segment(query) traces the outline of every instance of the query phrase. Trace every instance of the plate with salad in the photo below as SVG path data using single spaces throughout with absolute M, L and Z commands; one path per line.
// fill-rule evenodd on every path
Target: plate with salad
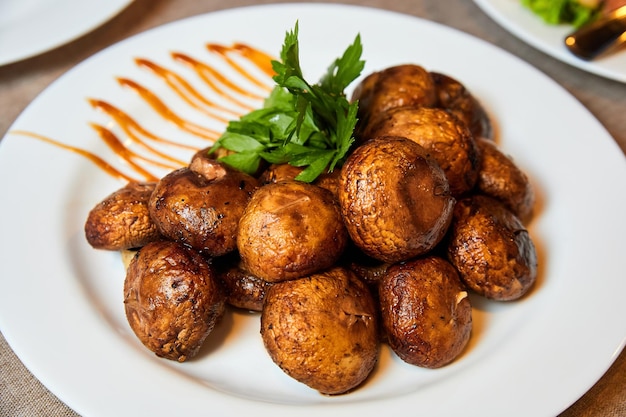
M 474 0 L 475 4 L 500 25 L 514 35 L 535 48 L 561 61 L 588 72 L 610 79 L 626 83 L 626 48 L 611 54 L 588 61 L 577 57 L 566 48 L 564 41 L 565 37 L 579 27 L 611 9 L 626 4 L 623 0 L 556 0 L 552 1 L 542 0 Z

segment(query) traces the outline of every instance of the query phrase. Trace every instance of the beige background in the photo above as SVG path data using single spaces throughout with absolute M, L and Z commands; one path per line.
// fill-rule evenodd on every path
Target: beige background
M 102 49 L 123 39 L 161 24 L 197 14 L 238 6 L 281 2 L 261 1 L 173 0 L 137 0 L 118 16 L 91 33 L 65 46 L 24 61 L 0 67 L 0 137 L 4 136 L 11 124 L 29 103 L 54 80 L 75 65 Z M 588 108 L 606 128 L 622 149 L 626 154 L 626 85 L 589 74 L 552 59 L 515 38 L 482 13 L 470 0 L 415 0 L 409 1 L 363 0 L 342 2 L 392 10 L 440 22 L 491 42 L 531 63 L 554 79 Z M 24 367 L 9 347 L 4 338 L 0 336 L 0 416 L 76 416 L 77 414 L 67 407 L 41 385 Z M 591 388 L 589 392 L 561 414 L 560 417 L 611 417 L 626 416 L 626 354 L 622 353 L 604 376 Z

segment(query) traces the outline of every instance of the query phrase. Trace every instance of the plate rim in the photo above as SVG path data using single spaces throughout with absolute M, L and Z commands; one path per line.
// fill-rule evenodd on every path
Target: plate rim
M 108 0 L 105 2 L 99 3 L 104 12 L 96 18 L 90 18 L 84 23 L 77 23 L 70 25 L 70 29 L 61 36 L 55 36 L 51 38 L 44 37 L 21 48 L 12 48 L 12 53 L 6 54 L 4 53 L 0 54 L 0 66 L 17 63 L 40 55 L 47 52 L 63 46 L 84 36 L 100 27 L 121 13 L 132 4 L 134 0 Z M 0 35 L 8 37 L 14 35 L 10 30 L 9 33 L 2 33 L 2 27 L 0 27 Z
M 136 36 L 149 36 L 152 31 L 160 30 L 165 26 L 172 24 L 184 24 L 185 21 L 196 18 L 202 19 L 209 15 L 214 15 L 224 13 L 235 13 L 243 9 L 264 9 L 270 7 L 286 8 L 291 7 L 301 8 L 306 7 L 311 7 L 311 4 L 281 4 L 269 5 L 247 6 L 207 13 L 205 14 L 182 19 L 178 21 L 168 23 L 165 25 L 151 29 Z M 348 9 L 353 9 L 374 10 L 378 13 L 383 12 L 398 17 L 407 18 L 428 25 L 449 31 L 456 32 L 462 36 L 466 36 L 482 43 L 486 44 L 486 42 L 480 39 L 453 28 L 429 21 L 425 20 L 421 18 L 400 13 L 360 6 L 339 5 Z M 606 366 L 601 372 L 598 378 L 606 371 L 617 357 L 624 346 L 625 339 L 622 338 L 620 345 L 612 358 L 610 358 Z M 73 68 L 53 83 L 55 85 L 67 76 L 70 77 L 74 72 L 79 70 L 84 64 L 92 58 L 89 58 Z M 518 63 L 524 63 L 510 53 L 492 45 L 489 46 L 496 49 L 500 53 L 504 53 L 511 58 L 516 59 Z M 14 341 L 12 335 L 8 335 L 3 333 L 7 342 L 13 348 Z M 314 5 L 320 8 L 329 8 L 338 7 L 338 5 L 326 4 Z M 30 104 L 18 118 L 14 124 L 18 124 L 24 114 L 30 110 Z M 99 55 L 104 54 L 110 49 L 119 45 L 115 44 L 110 47 L 97 54 Z M 2 150 L 4 147 L 5 139 L 0 142 L 0 154 L 4 154 Z M 28 363 L 24 362 L 27 367 L 33 374 L 37 374 L 31 368 Z M 566 91 L 554 83 L 557 88 L 571 97 Z M 59 396 L 67 405 L 72 404 L 63 398 L 66 396 Z M 0 325 L 5 322 L 0 316 Z M 40 379 L 43 382 L 46 377 L 45 375 Z M 591 387 L 595 381 L 593 381 L 587 388 Z M 599 128 L 604 129 L 598 122 Z M 40 96 L 38 96 L 33 103 L 38 100 Z M 16 352 L 21 361 L 21 356 Z M 132 42 L 133 37 L 128 39 Z M 12 130 L 13 124 L 9 130 Z M 39 374 L 45 374 L 39 371 Z M 47 88 L 42 94 L 48 90 Z M 4 329 L 4 325 L 0 328 Z M 577 396 L 572 402 L 576 400 Z

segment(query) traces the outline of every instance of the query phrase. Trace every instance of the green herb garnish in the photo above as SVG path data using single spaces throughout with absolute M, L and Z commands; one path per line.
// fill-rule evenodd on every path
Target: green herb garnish
M 276 74 L 273 78 L 276 85 L 261 109 L 253 111 L 228 124 L 226 130 L 213 147 L 210 152 L 222 147 L 234 153 L 219 159 L 231 166 L 251 174 L 257 171 L 261 160 L 276 164 L 285 163 L 305 168 L 295 179 L 310 183 L 324 172 L 330 172 L 344 161 L 348 151 L 354 142 L 353 134 L 357 121 L 358 102 L 349 102 L 343 90 L 360 75 L 365 63 L 361 60 L 362 46 L 359 34 L 342 56 L 334 61 L 317 84 L 311 84 L 304 79 L 299 58 L 298 22 L 293 31 L 287 32 L 280 55 L 281 61 L 271 61 Z
M 601 7 L 601 2 L 573 0 L 521 0 L 521 3 L 543 19 L 547 23 L 553 25 L 564 24 L 568 24 L 575 27 L 579 27 L 595 19 L 599 14 Z

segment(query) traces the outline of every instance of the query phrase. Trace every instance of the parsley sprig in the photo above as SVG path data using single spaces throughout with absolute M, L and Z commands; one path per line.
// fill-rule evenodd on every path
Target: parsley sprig
M 286 33 L 279 61 L 271 61 L 276 74 L 273 78 L 276 85 L 261 109 L 255 110 L 228 124 L 226 130 L 213 147 L 211 152 L 221 147 L 233 152 L 219 160 L 248 173 L 256 173 L 262 160 L 277 164 L 286 163 L 305 168 L 295 179 L 306 182 L 312 182 L 323 172 L 331 172 L 343 162 L 354 141 L 353 133 L 357 122 L 358 102 L 349 102 L 344 92 L 348 85 L 360 75 L 365 63 L 361 58 L 362 50 L 360 35 L 356 36 L 355 40 L 345 51 L 343 55 L 332 63 L 318 83 L 312 84 L 305 80 L 300 66 L 298 32 L 298 22 L 293 30 Z
M 577 28 L 594 20 L 600 15 L 603 5 L 601 1 L 593 2 L 577 0 L 520 0 L 523 5 L 542 18 L 546 23 L 554 25 L 565 24 L 570 24 Z

